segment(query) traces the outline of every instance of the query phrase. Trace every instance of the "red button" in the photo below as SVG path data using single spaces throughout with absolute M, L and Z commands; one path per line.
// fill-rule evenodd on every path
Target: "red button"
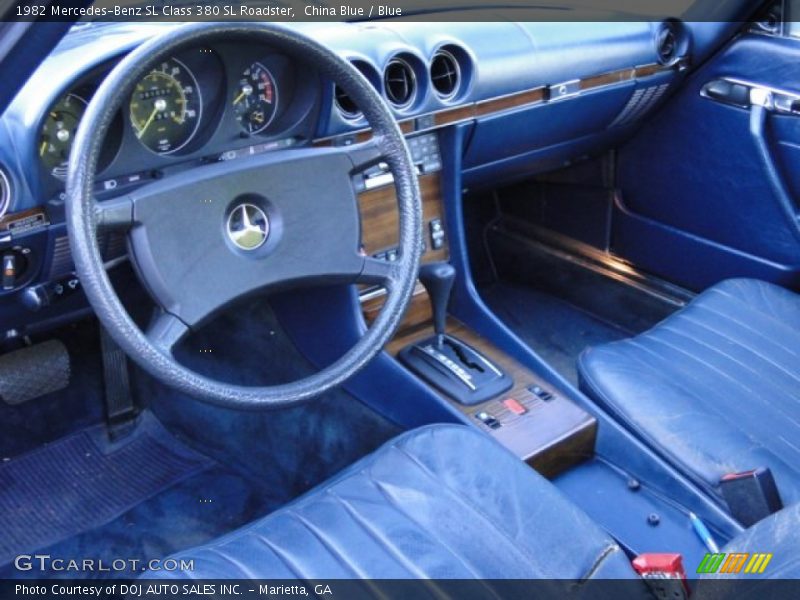
M 504 399 L 503 403 L 507 409 L 514 413 L 518 415 L 523 415 L 529 411 L 519 402 L 513 398 L 509 398 L 505 400 Z

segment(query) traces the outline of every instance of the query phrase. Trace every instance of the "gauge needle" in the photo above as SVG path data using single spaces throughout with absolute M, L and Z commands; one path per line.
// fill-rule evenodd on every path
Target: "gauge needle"
M 47 143 L 46 139 L 45 141 L 43 141 L 40 147 L 40 156 L 43 156 L 47 148 L 48 143 Z
M 158 113 L 158 108 L 153 106 L 153 112 L 151 112 L 144 125 L 140 130 L 136 132 L 136 137 L 141 138 L 144 134 L 144 133 L 156 117 Z
M 238 104 L 243 98 L 250 96 L 253 92 L 253 87 L 248 84 L 243 85 L 240 93 L 233 102 L 234 105 Z

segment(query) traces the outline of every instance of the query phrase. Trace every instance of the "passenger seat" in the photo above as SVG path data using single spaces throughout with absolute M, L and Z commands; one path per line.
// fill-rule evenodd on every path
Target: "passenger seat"
M 579 357 L 580 388 L 712 495 L 721 498 L 720 481 L 723 475 L 763 467 L 771 469 L 785 505 L 800 502 L 800 296 L 776 285 L 752 279 L 735 279 L 722 282 L 701 294 L 690 304 L 649 331 L 632 338 L 589 349 Z

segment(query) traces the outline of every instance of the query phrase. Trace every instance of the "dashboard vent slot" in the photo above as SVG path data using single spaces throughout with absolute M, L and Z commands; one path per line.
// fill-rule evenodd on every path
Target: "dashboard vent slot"
M 354 101 L 350 97 L 340 86 L 336 85 L 334 91 L 334 101 L 341 114 L 348 119 L 356 119 L 361 116 L 361 112 Z
M 461 76 L 459 64 L 454 55 L 445 50 L 438 50 L 432 60 L 430 70 L 431 83 L 439 96 L 444 99 L 452 98 L 458 91 L 461 81 Z
M 396 57 L 390 61 L 385 70 L 384 75 L 384 84 L 388 100 L 396 107 L 401 108 L 410 104 L 413 100 L 416 93 L 416 79 L 412 67 L 405 61 Z
M 67 236 L 59 236 L 54 242 L 52 258 L 49 275 L 51 281 L 65 276 L 74 270 L 73 262 L 69 244 L 69 240 Z
M 627 125 L 639 120 L 647 114 L 658 102 L 664 95 L 668 89 L 670 84 L 666 83 L 660 85 L 637 89 L 615 120 L 611 123 L 610 127 L 615 127 Z
M 11 203 L 11 188 L 10 181 L 4 170 L 0 167 L 0 217 L 5 215 Z

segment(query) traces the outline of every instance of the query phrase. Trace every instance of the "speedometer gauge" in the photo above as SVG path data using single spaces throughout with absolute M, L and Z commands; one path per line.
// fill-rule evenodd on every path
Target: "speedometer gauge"
M 236 118 L 244 132 L 248 134 L 260 133 L 270 124 L 276 113 L 278 98 L 274 79 L 269 70 L 257 61 L 244 71 L 235 92 L 233 103 Z
M 87 104 L 85 100 L 76 94 L 68 93 L 51 108 L 47 114 L 40 134 L 38 152 L 44 168 L 55 177 L 62 180 L 66 178 L 67 164 L 74 137 L 81 119 L 86 109 Z
M 130 118 L 136 137 L 149 149 L 160 154 L 168 154 L 184 148 L 193 138 L 199 128 L 202 106 L 202 98 L 194 75 L 183 63 L 174 58 L 166 61 L 143 78 L 136 86 L 130 100 Z

